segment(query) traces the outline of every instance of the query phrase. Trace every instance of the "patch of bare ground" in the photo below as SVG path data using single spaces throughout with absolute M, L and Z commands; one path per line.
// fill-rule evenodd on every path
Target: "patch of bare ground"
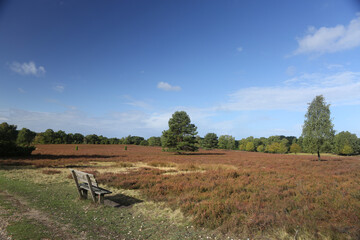
M 33 220 L 41 224 L 51 231 L 55 239 L 88 239 L 85 232 L 78 233 L 75 237 L 72 233 L 77 232 L 74 228 L 68 224 L 63 224 L 50 217 L 45 213 L 33 208 L 29 207 L 26 201 L 20 197 L 16 196 L 4 191 L 0 191 L 0 197 L 10 204 L 10 209 L 6 209 L 6 207 L 0 207 L 0 239 L 12 239 L 6 231 L 7 226 L 12 223 L 19 221 L 24 217 L 28 219 Z M 11 211 L 11 209 L 15 209 L 17 211 Z

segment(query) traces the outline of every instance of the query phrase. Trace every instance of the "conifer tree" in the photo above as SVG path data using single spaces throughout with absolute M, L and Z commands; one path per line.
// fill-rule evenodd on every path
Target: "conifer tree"
M 190 117 L 188 115 L 185 111 L 176 111 L 169 120 L 168 124 L 170 129 L 163 131 L 162 140 L 162 146 L 164 150 L 172 151 L 180 153 L 183 152 L 196 151 L 199 149 L 196 145 L 196 139 L 195 135 L 197 134 L 197 127 L 191 123 Z

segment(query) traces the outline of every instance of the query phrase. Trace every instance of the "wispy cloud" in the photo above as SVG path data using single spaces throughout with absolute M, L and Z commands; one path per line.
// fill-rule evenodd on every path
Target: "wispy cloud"
M 341 64 L 326 64 L 326 68 L 330 70 L 338 70 L 343 68 L 345 67 Z
M 181 87 L 179 86 L 173 86 L 166 82 L 160 82 L 157 84 L 157 88 L 158 88 L 165 91 L 180 91 L 181 89 Z
M 26 91 L 24 89 L 20 88 L 18 88 L 18 91 L 21 93 L 25 93 Z
M 316 54 L 331 53 L 354 48 L 360 46 L 360 13 L 358 13 L 356 18 L 350 21 L 350 23 L 346 26 L 342 25 L 338 25 L 333 27 L 320 27 L 318 30 L 314 27 L 309 27 L 307 35 L 301 38 L 297 39 L 299 46 L 294 52 L 295 55 L 300 54 L 307 54 L 312 53 Z
M 42 66 L 37 67 L 35 63 L 32 61 L 28 62 L 29 63 L 23 62 L 25 63 L 13 62 L 14 63 L 10 64 L 10 68 L 12 71 L 22 75 L 26 75 L 41 76 L 45 74 L 46 72 L 44 67 Z
M 242 52 L 243 50 L 243 48 L 242 47 L 238 47 L 235 49 L 239 52 Z
M 316 73 L 310 74 L 304 74 L 286 81 L 281 86 L 265 87 L 254 87 L 241 89 L 229 95 L 229 101 L 216 107 L 219 110 L 233 111 L 256 110 L 282 110 L 303 111 L 315 96 L 320 94 L 324 95 L 328 102 L 334 105 L 349 105 L 360 104 L 360 72 L 340 72 L 332 75 L 328 75 Z
M 68 110 L 77 110 L 77 107 L 72 105 L 68 105 L 63 103 L 60 101 L 56 99 L 52 99 L 48 98 L 49 99 L 45 99 L 45 102 L 54 104 L 62 107 Z
M 54 90 L 60 93 L 62 93 L 64 91 L 65 87 L 61 85 L 57 85 L 53 87 Z
M 126 100 L 125 104 L 128 105 L 135 107 L 146 109 L 150 109 L 151 107 L 152 106 L 148 103 L 152 101 L 150 100 L 147 101 L 137 100 L 128 95 L 125 95 L 121 97 L 124 98 Z
M 123 137 L 131 134 L 145 137 L 156 136 L 160 136 L 162 131 L 167 127 L 167 122 L 171 116 L 171 114 L 163 113 L 153 113 L 149 114 L 142 111 L 115 112 L 105 115 L 97 117 L 93 117 L 79 110 L 73 109 L 69 109 L 63 112 L 38 112 L 19 109 L 8 109 L 6 112 L 0 113 L 0 120 L 5 120 L 12 124 L 16 124 L 20 127 L 26 127 L 37 132 L 42 132 L 49 128 L 56 130 L 62 130 L 73 133 L 78 132 L 85 134 L 94 134 L 103 135 L 111 137 Z

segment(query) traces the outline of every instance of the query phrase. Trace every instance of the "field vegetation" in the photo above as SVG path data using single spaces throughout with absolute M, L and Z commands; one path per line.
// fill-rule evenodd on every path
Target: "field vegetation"
M 70 177 L 67 168 L 74 168 L 95 174 L 100 183 L 116 191 L 138 191 L 144 202 L 161 203 L 175 211 L 179 211 L 192 221 L 197 228 L 235 236 L 239 238 L 264 239 L 360 239 L 360 158 L 356 156 L 323 155 L 322 161 L 317 161 L 317 156 L 309 154 L 279 154 L 226 150 L 201 150 L 195 153 L 179 154 L 162 151 L 161 147 L 129 145 L 126 151 L 123 145 L 82 145 L 76 150 L 75 145 L 36 145 L 37 148 L 30 157 L 8 157 L 1 160 L 2 168 L 13 171 L 23 171 L 20 176 L 26 178 L 34 175 L 28 175 L 21 168 L 34 168 L 39 170 L 38 174 L 54 178 L 65 173 L 64 178 Z

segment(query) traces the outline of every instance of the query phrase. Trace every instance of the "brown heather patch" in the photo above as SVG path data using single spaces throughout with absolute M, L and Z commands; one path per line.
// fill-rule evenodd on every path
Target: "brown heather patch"
M 46 169 L 41 171 L 43 172 L 41 173 L 51 175 L 57 174 L 60 174 L 61 172 L 62 171 L 51 169 Z
M 86 172 L 97 170 L 96 177 L 102 183 L 112 187 L 127 189 L 140 189 L 149 200 L 165 202 L 174 209 L 180 208 L 185 215 L 192 216 L 196 225 L 211 228 L 218 228 L 224 232 L 240 232 L 255 236 L 260 232 L 265 234 L 281 228 L 281 236 L 309 236 L 314 239 L 360 239 L 360 157 L 323 156 L 325 161 L 314 161 L 317 156 L 307 155 L 294 155 L 272 154 L 217 150 L 208 151 L 202 150 L 197 153 L 186 155 L 178 155 L 162 151 L 159 147 L 128 146 L 127 152 L 122 145 L 80 145 L 79 151 L 75 151 L 74 145 L 39 145 L 34 155 L 29 158 L 13 158 L 1 160 L 1 164 L 24 165 L 30 164 L 39 167 L 54 167 L 75 166 Z M 176 164 L 177 174 L 168 174 L 168 169 L 156 169 L 170 163 Z M 87 167 L 90 162 L 114 162 L 117 166 L 100 167 L 100 164 Z M 125 172 L 116 172 L 117 167 L 127 168 L 127 162 L 135 165 Z

